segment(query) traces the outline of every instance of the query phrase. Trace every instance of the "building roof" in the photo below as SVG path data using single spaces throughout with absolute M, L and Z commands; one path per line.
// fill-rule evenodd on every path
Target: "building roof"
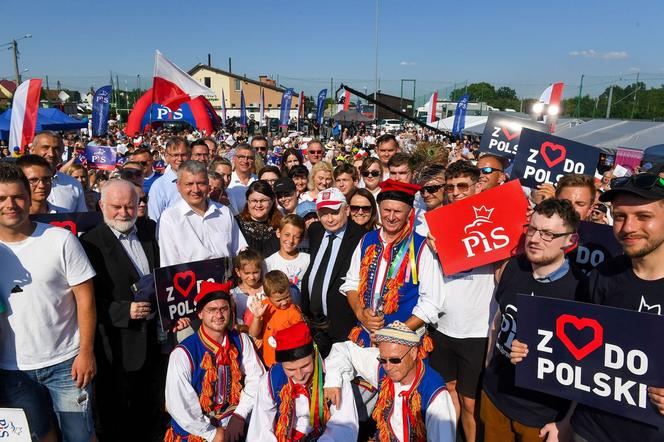
M 255 80 L 249 78 L 245 76 L 242 76 L 225 71 L 205 64 L 199 63 L 188 71 L 189 76 L 195 74 L 198 70 L 202 69 L 206 69 L 213 72 L 226 76 L 230 77 L 251 83 L 265 88 L 274 90 L 282 93 L 285 92 L 285 89 Z
M 1 86 L 12 94 L 14 93 L 16 89 L 16 85 L 15 81 L 5 79 L 1 79 L 0 82 L 0 86 Z

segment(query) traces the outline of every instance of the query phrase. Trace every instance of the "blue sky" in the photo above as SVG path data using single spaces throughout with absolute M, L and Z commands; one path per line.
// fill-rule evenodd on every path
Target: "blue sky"
M 52 89 L 58 79 L 64 86 L 81 90 L 108 84 L 109 72 L 119 73 L 121 86 L 135 87 L 138 73 L 144 88 L 152 73 L 154 49 L 159 49 L 184 70 L 207 60 L 208 51 L 215 66 L 226 69 L 231 56 L 234 72 L 254 77 L 264 73 L 279 79 L 280 83 L 314 95 L 334 78 L 335 90 L 341 80 L 358 89 L 374 90 L 375 0 L 209 1 L 126 1 L 68 0 L 60 1 L 33 0 L 22 2 L 0 1 L 0 45 L 30 32 L 34 37 L 19 42 L 21 69 L 30 69 L 23 76 L 48 78 Z M 584 90 L 596 96 L 612 82 L 624 85 L 635 78 L 637 70 L 650 86 L 664 84 L 664 2 L 656 0 L 607 1 L 585 0 L 546 2 L 522 1 L 412 1 L 379 0 L 379 75 L 383 91 L 399 94 L 400 78 L 417 79 L 417 97 L 429 95 L 435 88 L 443 94 L 457 84 L 480 81 L 513 87 L 521 97 L 537 96 L 550 82 L 565 81 L 567 97 L 577 95 L 581 73 L 586 75 Z M 1 49 L 0 54 L 0 77 L 14 78 L 10 51 Z M 404 95 L 413 95 L 409 85 Z

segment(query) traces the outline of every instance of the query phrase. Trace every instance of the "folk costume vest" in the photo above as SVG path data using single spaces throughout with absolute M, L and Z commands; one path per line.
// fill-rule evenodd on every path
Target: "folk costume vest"
M 436 397 L 446 390 L 445 383 L 441 375 L 431 368 L 426 361 L 418 360 L 417 373 L 414 381 L 409 390 L 400 393 L 398 397 L 395 397 L 394 384 L 386 375 L 382 365 L 379 369 L 379 395 L 372 416 L 377 424 L 377 430 L 374 441 L 379 442 L 394 442 L 401 440 L 408 442 L 426 442 L 426 411 Z M 403 421 L 403 434 L 397 435 L 389 422 L 394 411 L 395 401 L 401 401 Z
M 309 386 L 295 384 L 289 380 L 284 371 L 281 363 L 276 363 L 268 370 L 269 388 L 269 393 L 276 404 L 277 412 L 275 417 L 274 430 L 278 442 L 288 442 L 295 441 L 302 442 L 315 441 L 324 433 L 326 424 L 329 419 L 329 405 L 323 398 L 322 394 L 323 376 L 315 373 Z M 310 406 L 310 424 L 313 429 L 309 434 L 303 434 L 295 429 L 295 398 L 300 395 L 305 395 L 309 398 Z
M 235 331 L 228 332 L 224 345 L 215 341 L 207 335 L 201 326 L 198 332 L 190 336 L 177 346 L 185 351 L 191 364 L 192 376 L 192 385 L 199 398 L 199 403 L 204 414 L 209 417 L 214 426 L 233 413 L 239 401 L 243 383 L 243 375 L 240 369 L 240 363 L 242 356 L 243 344 L 239 333 Z M 164 442 L 203 442 L 203 438 L 188 433 L 178 425 L 175 420 L 171 418 L 171 425 L 166 434 Z
M 374 230 L 367 233 L 361 240 L 361 256 L 360 281 L 358 289 L 365 308 L 369 308 L 376 305 L 376 309 L 384 314 L 384 323 L 388 324 L 396 320 L 404 322 L 410 317 L 419 297 L 419 288 L 418 262 L 424 247 L 427 247 L 426 238 L 409 229 L 404 229 L 402 235 L 392 243 L 390 248 L 384 248 L 379 236 L 380 230 Z M 370 347 L 370 337 L 368 332 L 359 324 L 350 331 L 349 340 L 363 347 Z M 377 270 L 381 260 L 387 260 L 387 271 L 383 281 L 377 281 Z M 376 284 L 383 284 L 377 300 L 375 294 L 377 290 Z

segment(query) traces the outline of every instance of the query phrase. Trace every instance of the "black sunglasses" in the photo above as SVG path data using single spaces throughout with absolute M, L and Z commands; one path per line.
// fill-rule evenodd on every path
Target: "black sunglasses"
M 504 170 L 495 168 L 489 167 L 484 167 L 479 169 L 482 174 L 489 174 L 497 171 L 498 172 L 504 172 L 502 171 Z
M 664 179 L 657 175 L 644 173 L 636 175 L 620 177 L 611 179 L 610 184 L 611 189 L 620 188 L 625 186 L 631 182 L 636 187 L 641 189 L 648 190 L 658 186 L 659 187 L 664 188 Z
M 437 192 L 444 187 L 446 186 L 442 184 L 441 185 L 437 185 L 421 186 L 420 192 L 423 196 L 425 192 L 426 193 L 433 194 Z
M 364 177 L 368 177 L 370 176 L 376 178 L 382 175 L 380 171 L 373 170 L 375 171 L 365 171 L 361 172 L 361 175 Z
M 372 206 L 370 205 L 365 206 L 359 205 L 350 205 L 350 208 L 351 212 L 355 212 L 356 213 L 362 211 L 366 213 L 371 213 L 372 209 Z
M 149 199 L 148 195 L 146 195 L 144 196 L 139 198 L 139 203 L 143 203 L 147 204 Z
M 393 358 L 388 358 L 376 357 L 379 362 L 379 363 L 384 365 L 385 364 L 389 362 L 389 363 L 393 365 L 397 365 L 400 364 L 405 357 L 412 348 L 409 348 L 405 354 L 399 358 L 391 357 Z

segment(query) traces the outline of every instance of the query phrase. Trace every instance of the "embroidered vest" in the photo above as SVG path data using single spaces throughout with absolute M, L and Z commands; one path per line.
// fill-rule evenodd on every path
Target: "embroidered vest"
M 185 351 L 191 364 L 192 372 L 192 385 L 199 398 L 207 394 L 211 394 L 212 406 L 210 413 L 202 412 L 208 415 L 213 423 L 221 421 L 233 413 L 237 405 L 231 400 L 232 372 L 230 365 L 216 366 L 216 355 L 219 345 L 207 336 L 201 327 L 198 332 L 188 337 L 177 346 Z M 167 438 L 171 432 L 173 441 L 197 441 L 202 439 L 188 434 L 172 417 L 171 428 L 167 433 Z M 227 332 L 227 337 L 230 341 L 230 345 L 238 350 L 237 361 L 241 361 L 242 356 L 243 344 L 240 334 L 235 331 Z M 207 354 L 212 362 L 217 375 L 217 379 L 214 385 L 207 386 L 205 381 L 207 370 L 203 366 Z M 240 383 L 243 384 L 243 376 L 240 372 Z M 211 387 L 212 391 L 208 392 L 203 391 Z
M 409 435 L 408 440 L 426 442 L 426 412 L 432 402 L 438 395 L 446 390 L 445 383 L 440 374 L 430 367 L 426 361 L 419 361 L 419 372 L 414 381 L 407 400 L 412 405 L 415 393 L 420 397 L 414 402 L 419 405 L 418 410 L 410 410 L 409 415 L 413 417 L 413 421 L 407 417 L 406 409 L 402 411 L 404 418 L 404 429 Z M 403 438 L 403 434 L 396 436 L 390 424 L 390 419 L 394 411 L 395 401 L 402 401 L 401 397 L 395 397 L 392 390 L 391 395 L 391 401 L 381 401 L 381 396 L 387 396 L 383 389 L 390 389 L 393 384 L 386 376 L 384 369 L 380 365 L 379 370 L 379 398 L 374 409 L 372 416 L 377 421 L 377 430 L 374 441 L 382 441 L 396 442 Z M 418 437 L 417 431 L 418 426 L 425 432 Z
M 367 309 L 377 303 L 383 309 L 385 325 L 397 320 L 404 322 L 410 317 L 419 297 L 419 281 L 415 284 L 409 249 L 410 236 L 406 237 L 392 247 L 390 251 L 385 250 L 379 236 L 379 230 L 374 230 L 365 234 L 361 241 L 361 255 L 363 259 L 360 274 L 361 280 L 365 274 L 366 281 L 365 290 L 360 294 Z M 359 323 L 351 332 L 348 339 L 363 347 L 370 347 L 370 335 Z M 387 277 L 391 266 L 402 248 L 406 247 L 407 252 L 402 259 L 407 261 L 401 274 L 398 271 L 390 281 Z M 416 264 L 419 268 L 419 260 L 424 247 L 427 247 L 426 238 L 413 231 L 413 241 Z M 377 281 L 377 270 L 380 262 L 386 252 L 388 252 L 391 259 L 383 281 Z M 391 292 L 398 286 L 396 305 L 390 304 Z M 376 284 L 380 283 L 384 284 L 379 295 L 380 299 L 376 299 Z
M 282 402 L 281 393 L 282 389 L 288 385 L 289 380 L 283 369 L 282 363 L 275 363 L 270 368 L 268 372 L 268 387 L 269 393 L 276 404 L 276 411 L 274 422 L 275 428 L 281 416 L 281 406 Z M 315 441 L 325 432 L 325 427 L 323 424 L 321 427 L 313 429 L 309 434 L 293 439 L 302 442 Z M 288 419 L 290 426 L 294 426 L 295 412 L 295 405 L 293 400 L 290 419 Z M 276 428 L 274 429 L 275 434 L 277 433 Z M 293 429 L 289 429 L 289 434 Z

